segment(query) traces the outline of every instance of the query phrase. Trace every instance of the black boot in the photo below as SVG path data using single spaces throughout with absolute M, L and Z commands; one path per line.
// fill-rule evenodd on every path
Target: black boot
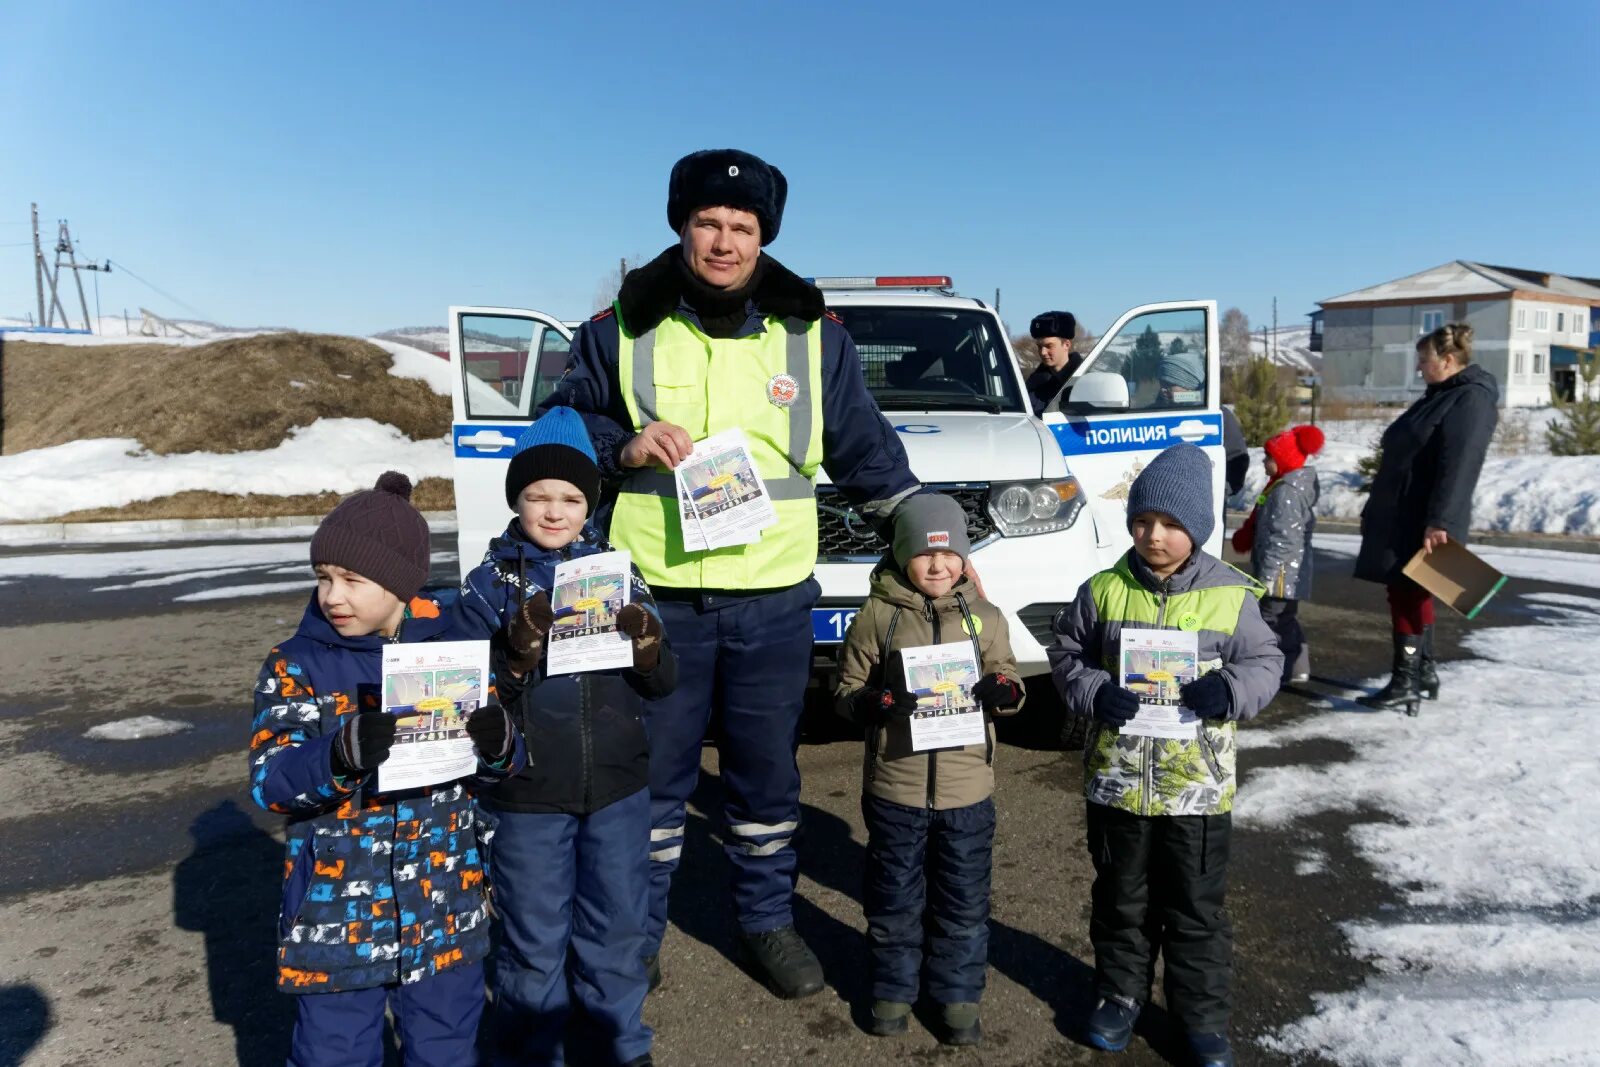
M 1375 694 L 1357 699 L 1359 704 L 1377 710 L 1404 710 L 1407 715 L 1416 716 L 1419 711 L 1419 679 L 1421 660 L 1421 636 L 1405 635 L 1397 632 L 1392 635 L 1394 645 L 1393 674 L 1389 683 Z
M 1419 671 L 1419 686 L 1420 694 L 1424 699 L 1435 700 L 1439 698 L 1440 682 L 1436 667 L 1433 644 L 1434 627 L 1431 623 L 1424 627 L 1421 639 L 1421 661 Z
M 753 934 L 740 933 L 739 938 L 744 954 L 755 971 L 777 995 L 785 999 L 798 999 L 815 994 L 823 989 L 824 979 L 821 964 L 792 925 L 775 930 Z

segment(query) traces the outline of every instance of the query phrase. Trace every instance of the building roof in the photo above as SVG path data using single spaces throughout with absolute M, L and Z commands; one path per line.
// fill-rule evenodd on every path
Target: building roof
M 1445 299 L 1480 298 L 1503 298 L 1513 293 L 1534 294 L 1555 298 L 1565 297 L 1591 303 L 1600 303 L 1600 281 L 1532 270 L 1488 265 L 1470 261 L 1456 260 L 1409 276 L 1319 301 L 1323 308 L 1337 305 L 1379 303 L 1401 304 L 1434 302 Z

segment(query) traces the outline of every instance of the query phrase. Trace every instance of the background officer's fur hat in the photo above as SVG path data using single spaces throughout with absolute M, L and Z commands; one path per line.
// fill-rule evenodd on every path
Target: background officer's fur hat
M 1062 311 L 1048 311 L 1036 316 L 1030 324 L 1030 335 L 1036 340 L 1054 336 L 1067 340 L 1073 340 L 1076 332 L 1076 321 L 1073 313 Z
M 787 182 L 782 172 L 754 155 L 736 149 L 701 150 L 684 157 L 674 165 L 670 176 L 667 212 L 672 231 L 680 234 L 691 213 L 702 207 L 724 206 L 753 212 L 759 220 L 761 245 L 770 244 L 778 235 L 787 194 Z

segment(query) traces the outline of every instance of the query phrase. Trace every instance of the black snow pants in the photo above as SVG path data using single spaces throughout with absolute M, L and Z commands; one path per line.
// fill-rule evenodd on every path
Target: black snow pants
M 1095 950 L 1098 996 L 1114 995 L 1143 1003 L 1149 1002 L 1157 951 L 1165 963 L 1164 984 L 1167 1007 L 1185 1029 L 1192 1032 L 1224 1031 L 1229 1017 L 1232 967 L 1232 931 L 1225 909 L 1226 870 L 1231 840 L 1231 814 L 1204 816 L 1140 816 L 1095 803 L 1087 804 L 1088 845 L 1096 872 L 1092 893 L 1091 941 Z
M 1305 634 L 1298 617 L 1298 599 L 1263 597 L 1259 602 L 1262 618 L 1277 637 L 1284 660 L 1284 682 L 1289 681 L 1293 677 L 1305 644 Z

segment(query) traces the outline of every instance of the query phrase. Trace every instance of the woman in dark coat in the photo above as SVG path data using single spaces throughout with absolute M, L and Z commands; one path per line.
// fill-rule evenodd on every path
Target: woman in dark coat
M 1359 702 L 1377 709 L 1402 709 L 1415 716 L 1422 695 L 1437 698 L 1439 685 L 1432 654 L 1433 598 L 1401 571 L 1420 548 L 1430 552 L 1448 541 L 1464 542 L 1468 533 L 1474 492 L 1498 416 L 1498 387 L 1491 373 L 1471 363 L 1472 326 L 1454 323 L 1437 329 L 1417 341 L 1417 367 L 1427 386 L 1425 392 L 1385 431 L 1381 443 L 1381 462 L 1361 517 L 1362 543 L 1354 571 L 1357 578 L 1386 584 L 1393 625 L 1393 677 L 1381 691 Z

